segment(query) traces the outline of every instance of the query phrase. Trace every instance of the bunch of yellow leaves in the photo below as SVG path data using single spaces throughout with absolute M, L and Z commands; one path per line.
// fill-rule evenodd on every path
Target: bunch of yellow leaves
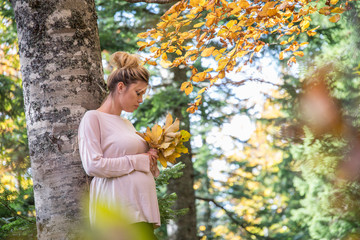
M 180 157 L 182 153 L 188 153 L 188 149 L 182 144 L 190 139 L 190 133 L 184 130 L 179 131 L 180 121 L 176 118 L 174 122 L 171 114 L 169 113 L 166 118 L 165 125 L 163 128 L 156 123 L 151 129 L 148 127 L 145 133 L 141 133 L 137 132 L 149 145 L 150 147 L 158 150 L 159 156 L 159 160 L 163 167 L 167 167 L 167 161 L 173 164 L 176 163 L 176 158 Z

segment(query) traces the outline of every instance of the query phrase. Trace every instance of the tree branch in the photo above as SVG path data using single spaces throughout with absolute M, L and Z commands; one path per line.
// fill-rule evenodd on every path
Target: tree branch
M 225 211 L 225 212 L 234 223 L 242 227 L 243 229 L 247 234 L 255 236 L 258 240 L 259 239 L 273 240 L 273 238 L 267 237 L 262 236 L 255 233 L 253 233 L 247 230 L 246 227 L 250 225 L 249 224 L 245 222 L 241 222 L 234 217 L 235 214 L 227 210 L 221 205 L 212 198 L 207 198 L 203 197 L 195 196 L 195 199 L 211 202 L 216 206 L 220 208 Z
M 178 2 L 180 0 L 124 0 L 130 3 L 137 3 L 139 2 L 152 3 L 165 4 L 174 2 Z
M 238 81 L 234 81 L 228 78 L 225 78 L 225 82 L 223 83 L 218 83 L 214 84 L 215 86 L 226 85 L 239 86 L 244 85 L 245 82 L 249 82 L 250 81 L 263 83 L 268 84 L 275 86 L 280 86 L 282 85 L 278 84 L 268 81 L 265 80 L 260 78 L 251 78 L 253 77 L 245 79 Z
M 1 205 L 2 205 L 15 215 L 16 218 L 21 218 L 25 220 L 30 223 L 35 223 L 34 221 L 19 214 L 18 214 L 16 210 L 15 210 L 11 207 L 7 205 L 4 201 L 0 199 L 0 201 Z
M 227 210 L 221 205 L 213 199 L 212 198 L 208 198 L 196 196 L 195 198 L 201 200 L 211 202 L 216 206 L 220 208 L 225 211 L 225 212 L 229 217 L 232 221 L 238 225 L 239 225 L 247 231 L 245 228 L 249 225 L 246 225 L 243 223 L 239 221 L 234 217 L 234 213 L 230 212 Z

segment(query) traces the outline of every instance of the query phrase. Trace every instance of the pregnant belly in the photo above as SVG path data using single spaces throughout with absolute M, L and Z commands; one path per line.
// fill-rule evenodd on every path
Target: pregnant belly
M 156 193 L 155 182 L 153 177 L 151 173 L 147 173 L 138 171 L 133 171 L 132 173 L 120 177 L 114 178 L 99 178 L 95 177 L 91 183 L 90 194 L 95 201 L 101 199 L 107 202 L 120 203 L 123 205 L 133 204 L 138 204 L 142 202 L 151 201 L 156 197 Z

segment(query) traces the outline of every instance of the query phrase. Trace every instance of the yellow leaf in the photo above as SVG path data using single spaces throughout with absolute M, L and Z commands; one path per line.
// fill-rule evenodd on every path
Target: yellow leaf
M 172 53 L 175 52 L 176 48 L 177 47 L 171 46 L 167 49 L 168 50 L 165 52 Z M 168 60 L 167 59 L 166 53 L 164 53 L 163 56 L 165 54 L 165 58 L 164 60 Z
M 218 63 L 218 67 L 216 71 L 220 71 L 223 70 L 229 61 L 226 57 L 225 59 L 221 59 Z
M 229 29 L 238 22 L 235 20 L 230 20 L 226 25 L 227 28 Z
M 170 142 L 166 142 L 164 141 L 160 146 L 159 148 L 163 149 L 167 149 L 172 143 L 170 140 Z
M 336 5 L 339 0 L 330 0 L 330 4 L 332 5 Z
M 145 134 L 144 133 L 136 132 L 136 134 L 137 134 L 143 138 L 145 138 Z
M 201 72 L 196 74 L 192 77 L 192 80 L 195 82 L 201 82 L 205 80 L 207 73 L 205 72 Z
M 236 57 L 242 57 L 246 55 L 249 51 L 239 51 L 236 55 Z
M 288 39 L 289 44 L 295 37 L 295 35 L 291 37 Z
M 167 157 L 167 161 L 172 163 L 175 164 L 176 162 L 176 160 L 175 159 L 181 156 L 179 153 L 174 152 L 173 154 Z
M 181 134 L 182 133 L 175 131 L 176 130 L 169 128 L 174 126 L 170 125 L 170 127 L 166 129 L 167 131 L 164 136 L 165 137 L 165 141 L 167 142 L 172 141 L 174 141 L 175 144 L 176 139 L 180 140 Z M 174 130 L 172 133 L 171 130 Z M 175 121 L 178 120 L 177 118 Z
M 186 112 L 193 113 L 197 110 L 197 107 L 193 106 L 191 106 L 187 108 L 186 111 Z
M 182 153 L 188 153 L 188 149 L 182 144 L 180 144 L 175 147 L 175 152 L 179 154 Z
M 182 130 L 180 131 L 181 135 L 181 140 L 184 142 L 188 141 L 190 139 L 191 135 L 188 131 L 184 130 Z
M 258 45 L 255 49 L 255 50 L 253 51 L 258 52 L 262 49 L 263 45 Z
M 138 41 L 137 44 L 139 47 L 147 46 L 148 43 L 146 42 Z
M 300 44 L 301 47 L 306 45 L 310 43 L 308 42 L 304 42 Z
M 206 17 L 207 21 L 206 22 L 206 26 L 209 27 L 215 22 L 216 16 L 215 17 L 214 13 L 210 12 Z
M 155 124 L 152 128 L 150 137 L 156 144 L 161 139 L 163 131 L 161 127 L 157 124 Z
M 151 141 L 152 141 L 150 137 L 146 135 L 144 138 L 146 142 L 151 143 Z
M 189 87 L 186 87 L 185 92 L 186 95 L 188 95 L 193 91 L 193 87 L 191 83 L 187 86 Z
M 186 58 L 187 57 L 193 54 L 197 54 L 198 52 L 198 50 L 191 50 L 186 52 L 184 57 Z
M 181 91 L 183 91 L 192 83 L 188 82 L 183 82 L 181 86 Z
M 241 11 L 243 9 L 240 7 L 236 7 L 238 8 L 234 8 L 231 12 L 230 15 L 233 15 Z
M 160 64 L 163 68 L 167 68 L 171 67 L 172 64 L 173 63 L 167 60 L 163 60 L 163 58 L 160 62 Z
M 226 47 L 221 49 L 220 50 L 220 51 L 218 52 L 223 53 L 228 49 Z
M 180 122 L 179 119 L 176 118 L 174 122 L 174 123 L 171 124 L 168 128 L 164 129 L 164 133 L 167 135 L 170 133 L 177 133 L 175 132 L 179 131 Z M 173 136 L 176 137 L 176 134 Z
M 241 0 L 239 3 L 239 5 L 240 7 L 245 9 L 246 8 L 250 6 L 251 5 L 247 2 L 249 1 L 243 0 Z
M 306 20 L 302 20 L 304 21 L 301 21 L 300 26 L 303 33 L 310 25 L 310 22 Z
M 236 71 L 236 73 L 240 72 L 242 70 L 243 66 L 240 66 Z
M 271 1 L 267 2 L 262 8 L 262 11 L 258 12 L 258 15 L 262 17 L 263 17 L 267 16 L 268 12 L 268 9 L 273 8 L 277 2 L 278 1 Z
M 282 51 L 281 53 L 280 51 L 279 58 L 281 60 L 285 59 L 284 58 L 284 51 Z
M 330 7 L 328 6 L 326 6 L 322 8 L 317 12 L 320 12 L 318 13 L 326 16 L 331 14 Z
M 198 40 L 198 42 L 200 42 L 207 36 L 207 32 L 206 32 L 202 34 Z
M 161 49 L 164 49 L 168 47 L 169 43 L 170 42 L 165 42 L 161 44 Z
M 283 41 L 279 43 L 282 45 L 284 45 L 288 43 L 287 41 Z
M 273 16 L 277 14 L 278 12 L 276 8 L 271 8 L 269 9 L 268 9 L 266 13 L 267 13 L 268 16 Z
M 207 91 L 207 87 L 205 87 L 201 89 L 198 91 L 198 94 L 202 94 L 206 89 Z
M 154 61 L 148 61 L 146 62 L 150 65 L 156 66 L 158 64 Z
M 167 129 L 173 122 L 173 118 L 171 114 L 169 112 L 166 117 L 165 124 L 164 128 Z M 188 83 L 190 82 L 186 82 L 184 83 Z M 183 90 L 182 88 L 181 90 Z
M 175 147 L 170 147 L 165 150 L 164 151 L 164 156 L 165 158 L 171 155 L 175 152 Z
M 288 60 L 287 64 L 290 65 L 292 63 L 296 63 L 296 58 L 293 56 Z
M 194 28 L 198 28 L 204 25 L 206 23 L 204 22 L 200 22 L 202 23 L 198 23 L 194 25 Z
M 333 23 L 335 23 L 339 21 L 340 19 L 340 15 L 338 14 L 335 15 L 329 18 L 329 21 Z
M 160 36 L 162 36 L 162 33 L 160 32 L 156 32 L 152 34 L 151 33 L 151 37 L 155 39 L 156 39 Z
M 158 159 L 163 167 L 167 167 L 167 162 L 162 152 L 159 152 L 159 159 Z
M 148 37 L 150 33 L 148 32 L 144 32 L 140 33 L 136 36 L 139 38 L 144 38 Z
M 157 24 L 157 28 L 160 29 L 162 29 L 166 27 L 167 26 L 167 22 L 161 22 Z
M 340 14 L 344 12 L 346 10 L 343 8 L 337 7 L 332 10 L 330 11 L 333 13 L 340 13 Z
M 221 53 L 216 49 L 215 49 L 212 54 L 213 57 L 214 55 L 214 57 L 218 55 L 219 54 Z
M 178 49 L 177 51 L 176 49 L 176 54 L 178 55 L 182 55 L 182 52 Z
M 303 57 L 304 55 L 305 54 L 301 51 L 298 51 L 293 53 L 295 56 Z
M 211 48 L 206 48 L 201 54 L 202 57 L 206 57 L 210 56 L 213 52 L 215 48 L 216 47 L 209 47 Z
M 152 53 L 158 50 L 160 48 L 155 47 L 151 47 L 150 50 L 151 54 Z
M 316 35 L 316 32 L 311 30 L 310 30 L 308 31 L 307 32 L 308 36 L 312 36 Z
M 220 73 L 219 71 L 218 77 L 219 79 L 223 79 L 225 76 L 225 71 L 221 71 Z

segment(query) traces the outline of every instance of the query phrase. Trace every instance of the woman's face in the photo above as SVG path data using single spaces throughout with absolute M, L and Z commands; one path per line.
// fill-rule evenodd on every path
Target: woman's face
M 138 81 L 136 82 L 131 84 L 127 86 L 125 86 L 121 83 L 119 83 L 118 87 L 120 94 L 118 95 L 119 105 L 121 109 L 127 112 L 132 112 L 136 110 L 143 101 L 143 96 L 145 93 L 147 89 L 148 84 L 146 82 L 142 81 Z

